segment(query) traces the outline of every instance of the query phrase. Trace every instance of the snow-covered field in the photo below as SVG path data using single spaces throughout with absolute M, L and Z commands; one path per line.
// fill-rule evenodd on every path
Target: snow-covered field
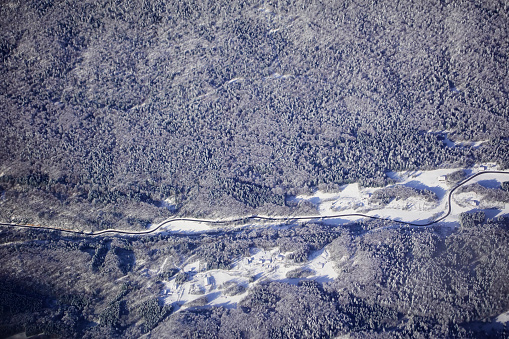
M 209 305 L 229 307 L 236 307 L 237 303 L 247 295 L 249 288 L 266 280 L 275 281 L 283 281 L 296 284 L 300 278 L 288 279 L 287 273 L 296 269 L 310 270 L 310 274 L 305 278 L 323 282 L 331 281 L 338 276 L 333 267 L 333 263 L 329 261 L 329 254 L 327 247 L 311 254 L 309 260 L 303 264 L 296 264 L 287 259 L 288 253 L 281 253 L 278 248 L 268 251 L 261 249 L 253 249 L 249 257 L 239 258 L 230 270 L 206 270 L 205 266 L 198 261 L 185 264 L 181 269 L 189 275 L 190 279 L 182 284 L 177 284 L 174 279 L 168 282 L 164 282 L 165 286 L 163 290 L 162 297 L 166 303 L 176 304 L 184 307 L 193 306 L 193 302 L 198 300 Z M 242 292 L 234 295 L 229 294 L 227 289 L 234 284 L 239 285 Z
M 395 179 L 395 184 L 422 190 L 428 190 L 434 192 L 439 199 L 436 203 L 430 202 L 418 197 L 413 197 L 403 200 L 394 200 L 384 207 L 379 207 L 369 201 L 372 195 L 382 188 L 362 188 L 357 184 L 353 184 L 342 186 L 340 191 L 335 193 L 316 192 L 312 195 L 306 196 L 298 196 L 293 199 L 297 202 L 309 202 L 315 205 L 320 215 L 329 215 L 355 213 L 361 213 L 403 221 L 419 223 L 425 223 L 435 219 L 446 211 L 448 191 L 452 188 L 443 178 L 448 175 L 461 169 L 443 169 L 427 171 L 410 171 L 389 173 L 390 178 Z M 492 204 L 481 204 L 480 199 L 473 193 L 462 193 L 453 195 L 452 213 L 444 222 L 458 221 L 459 213 L 481 208 L 490 208 L 489 217 L 494 217 L 500 214 L 509 213 L 509 204 L 498 203 Z M 478 183 L 487 186 L 483 183 L 488 183 L 492 186 L 500 186 L 503 181 L 509 181 L 509 171 L 508 174 L 487 174 L 479 176 L 471 180 L 468 184 Z M 494 163 L 487 163 L 464 170 L 467 176 L 486 170 L 499 170 Z M 361 217 L 348 217 L 348 220 L 361 219 Z
M 192 221 L 188 221 L 178 220 L 180 221 L 175 221 L 168 224 L 164 226 L 165 227 L 160 230 L 163 231 L 175 233 L 192 233 L 208 231 L 213 229 L 209 224 L 201 222 Z

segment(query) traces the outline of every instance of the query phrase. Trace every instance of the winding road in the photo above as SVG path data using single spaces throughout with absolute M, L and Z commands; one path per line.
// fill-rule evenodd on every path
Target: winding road
M 255 215 L 233 219 L 225 220 L 213 220 L 190 218 L 173 218 L 162 222 L 153 229 L 142 231 L 134 231 L 110 229 L 93 232 L 87 232 L 47 226 L 24 224 L 4 223 L 0 223 L 0 226 L 22 228 L 26 228 L 42 230 L 58 231 L 88 236 L 97 236 L 105 234 L 136 235 L 142 235 L 154 233 L 164 226 L 179 221 L 186 221 L 211 224 L 216 225 L 222 225 L 238 223 L 246 223 L 250 221 L 278 221 L 283 222 L 305 220 L 320 220 L 350 217 L 357 217 L 388 221 L 415 227 L 427 227 L 442 221 L 448 217 L 452 211 L 451 201 L 453 193 L 459 188 L 469 182 L 476 177 L 487 174 L 505 174 L 509 175 L 509 172 L 499 171 L 483 171 L 470 176 L 457 184 L 449 191 L 447 199 L 447 210 L 446 214 L 437 219 L 427 223 L 421 224 L 397 220 L 381 217 L 358 213 L 339 214 L 319 216 L 287 217 L 268 217 Z

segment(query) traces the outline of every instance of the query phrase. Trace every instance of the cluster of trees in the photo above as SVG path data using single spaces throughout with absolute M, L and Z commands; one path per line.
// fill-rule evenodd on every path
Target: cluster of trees
M 172 305 L 161 305 L 156 297 L 143 302 L 139 307 L 138 305 L 138 311 L 140 315 L 145 321 L 144 328 L 141 332 L 147 332 L 154 328 L 157 324 L 169 315 L 172 311 Z
M 458 183 L 462 180 L 466 178 L 466 172 L 463 170 L 458 170 L 454 172 L 447 175 L 446 175 L 445 179 L 447 184 L 451 186 L 452 186 Z
M 189 277 L 187 273 L 185 272 L 178 272 L 180 273 L 176 274 L 174 279 L 176 283 L 180 285 L 189 280 Z
M 286 273 L 286 278 L 291 279 L 301 278 L 305 278 L 315 273 L 313 270 L 304 268 L 297 268 L 295 269 L 290 271 Z
M 502 183 L 501 188 L 503 190 L 507 192 L 508 190 L 509 192 L 509 181 L 506 181 Z
M 474 213 L 465 212 L 461 213 L 459 218 L 460 226 L 463 228 L 469 228 L 481 225 L 485 222 L 486 218 L 486 216 L 484 212 L 480 211 L 478 212 L 472 212 Z
M 507 7 L 497 1 L 482 3 L 433 3 L 423 7 L 415 1 L 396 7 L 390 2 L 321 4 L 297 0 L 275 4 L 261 11 L 259 1 L 226 1 L 210 3 L 167 4 L 161 1 L 134 1 L 120 5 L 107 0 L 91 3 L 46 1 L 44 6 L 34 0 L 1 7 L 0 75 L 2 127 L 0 165 L 5 177 L 15 184 L 5 186 L 0 219 L 21 218 L 33 223 L 72 224 L 88 228 L 124 227 L 143 228 L 148 221 L 172 215 L 158 202 L 171 196 L 179 201 L 180 214 L 215 214 L 252 213 L 266 205 L 284 205 L 283 197 L 319 185 L 337 185 L 357 181 L 370 186 L 387 184 L 386 171 L 466 165 L 478 161 L 495 161 L 508 167 L 508 83 L 504 71 L 509 53 L 503 41 L 507 35 Z M 490 140 L 478 148 L 445 146 L 439 134 L 427 132 L 450 130 L 448 137 L 455 140 Z M 23 210 L 15 207 L 27 199 L 31 204 Z M 45 200 L 46 209 L 35 201 Z
M 285 195 L 276 195 L 270 188 L 246 182 L 242 182 L 234 179 L 225 179 L 220 182 L 219 181 L 217 186 L 211 188 L 209 196 L 210 200 L 220 200 L 223 194 L 229 195 L 238 201 L 252 208 L 256 208 L 268 203 L 283 206 L 285 205 L 286 199 Z
M 221 289 L 223 289 L 223 293 L 228 296 L 232 296 L 244 293 L 246 291 L 246 287 L 242 285 L 232 281 L 226 283 L 221 286 Z
M 378 190 L 374 192 L 370 199 L 371 203 L 383 205 L 389 204 L 392 200 L 405 200 L 411 197 L 414 197 L 422 199 L 428 202 L 437 202 L 438 200 L 437 195 L 433 192 L 427 189 L 421 190 L 406 186 L 400 185 L 394 185 L 396 186 L 391 186 Z
M 112 245 L 110 241 L 104 242 L 86 242 L 75 245 L 75 249 L 79 249 L 81 251 L 91 255 L 90 265 L 93 271 L 97 272 L 103 270 L 110 272 L 114 272 L 117 274 L 126 274 L 131 271 L 134 265 L 135 261 L 134 253 L 129 245 L 124 244 Z
M 167 270 L 166 271 L 159 274 L 159 279 L 168 281 L 179 273 L 179 270 L 175 268 L 169 268 L 171 269 Z M 186 279 L 187 281 L 187 278 Z
M 473 192 L 479 195 L 483 201 L 488 204 L 491 202 L 495 202 L 508 203 L 509 201 L 509 191 L 507 188 L 509 182 L 505 182 L 498 188 L 489 188 L 485 187 L 478 183 L 467 185 L 460 187 L 457 191 L 458 195 L 460 193 Z
M 121 303 L 117 301 L 109 305 L 104 311 L 99 314 L 100 324 L 103 325 L 107 326 L 118 327 L 120 321 L 121 309 L 125 307 L 124 305 L 125 303 L 121 304 Z

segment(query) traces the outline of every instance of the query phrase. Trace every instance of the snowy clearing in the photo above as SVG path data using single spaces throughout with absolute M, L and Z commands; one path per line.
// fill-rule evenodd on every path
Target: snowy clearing
M 333 281 L 338 275 L 333 267 L 333 263 L 329 259 L 329 253 L 326 246 L 324 249 L 312 253 L 307 262 L 298 264 L 288 260 L 289 253 L 283 253 L 277 248 L 266 251 L 262 249 L 252 249 L 249 257 L 239 258 L 230 270 L 206 270 L 205 266 L 198 261 L 186 264 L 179 269 L 188 274 L 189 280 L 181 284 L 177 284 L 174 280 L 163 282 L 165 286 L 162 292 L 162 299 L 168 304 L 173 304 L 183 307 L 188 307 L 210 305 L 228 307 L 236 307 L 238 302 L 247 295 L 250 288 L 264 281 L 282 281 L 297 284 L 302 278 L 287 278 L 288 272 L 295 270 L 304 270 L 309 273 L 305 278 L 323 282 Z M 239 293 L 231 293 L 232 290 Z
M 163 231 L 175 233 L 192 233 L 208 231 L 214 229 L 209 225 L 203 222 L 202 222 L 179 220 L 180 221 L 175 221 L 168 224 L 161 229 Z
M 362 188 L 357 184 L 343 185 L 340 192 L 328 193 L 318 191 L 312 195 L 295 197 L 293 201 L 300 202 L 306 201 L 315 205 L 319 214 L 323 216 L 337 214 L 360 213 L 408 222 L 425 223 L 435 219 L 437 215 L 443 214 L 447 207 L 447 196 L 453 185 L 446 183 L 445 177 L 450 174 L 463 169 L 457 168 L 426 171 L 416 171 L 394 172 L 388 173 L 389 177 L 395 181 L 395 185 L 408 187 L 420 190 L 427 190 L 436 194 L 438 202 L 431 202 L 419 197 L 410 197 L 406 199 L 395 199 L 383 207 L 378 206 L 370 201 L 373 194 L 384 188 Z M 501 214 L 509 213 L 509 204 L 481 202 L 481 198 L 472 193 L 462 193 L 460 194 L 453 194 L 451 215 L 445 221 L 458 221 L 460 213 L 480 208 L 493 209 L 488 217 L 494 217 Z M 489 188 L 499 187 L 505 181 L 509 181 L 509 171 L 508 175 L 487 173 L 470 180 L 468 184 L 478 183 Z M 479 164 L 469 169 L 464 169 L 466 177 L 486 170 L 499 170 L 494 163 Z M 355 217 L 349 217 L 348 220 L 355 220 Z

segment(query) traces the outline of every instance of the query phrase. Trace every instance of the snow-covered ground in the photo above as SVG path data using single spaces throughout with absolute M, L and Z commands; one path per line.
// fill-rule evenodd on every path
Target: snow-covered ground
M 165 200 L 159 201 L 159 206 L 162 207 L 166 208 L 171 211 L 175 211 L 177 208 L 177 204 L 174 198 L 172 197 L 166 199 Z
M 509 311 L 506 312 L 501 314 L 496 318 L 496 322 L 502 323 L 504 324 L 508 324 L 509 322 Z
M 190 221 L 186 221 L 180 220 L 178 221 L 174 221 L 168 224 L 161 228 L 161 231 L 176 233 L 192 233 L 208 231 L 213 229 L 209 224 L 202 222 Z
M 443 179 L 460 168 L 425 171 L 409 171 L 388 173 L 389 177 L 395 180 L 395 184 L 422 190 L 428 190 L 434 192 L 438 198 L 437 203 L 430 202 L 418 197 L 413 197 L 403 200 L 394 200 L 387 205 L 381 208 L 369 202 L 371 197 L 379 188 L 362 188 L 357 184 L 353 184 L 342 186 L 340 191 L 335 193 L 317 191 L 312 195 L 294 197 L 295 202 L 307 201 L 315 205 L 320 215 L 329 215 L 355 213 L 360 213 L 409 222 L 425 223 L 435 219 L 446 211 L 448 192 L 452 187 Z M 457 221 L 460 213 L 474 209 L 484 208 L 497 209 L 490 212 L 489 217 L 509 213 L 509 208 L 508 204 L 499 203 L 488 205 L 481 203 L 481 198 L 472 193 L 453 194 L 452 213 L 444 222 Z M 493 188 L 505 181 L 509 181 L 509 171 L 508 174 L 487 174 L 479 176 L 472 180 L 467 184 L 479 183 L 486 186 L 488 182 Z M 486 163 L 464 170 L 468 176 L 486 170 L 499 170 L 494 163 Z M 358 217 L 348 217 L 348 220 L 353 220 Z
M 177 284 L 174 279 L 166 282 L 162 294 L 165 303 L 176 304 L 184 307 L 193 306 L 193 301 L 200 299 L 210 305 L 229 307 L 236 307 L 237 303 L 247 295 L 249 288 L 266 280 L 275 281 L 283 281 L 296 284 L 301 278 L 287 279 L 287 273 L 296 269 L 303 269 L 312 272 L 305 278 L 323 282 L 331 281 L 338 276 L 329 260 L 329 253 L 327 247 L 321 250 L 311 254 L 308 261 L 303 264 L 297 264 L 290 261 L 286 257 L 291 253 L 281 253 L 278 248 L 267 251 L 260 249 L 253 249 L 249 257 L 239 258 L 230 270 L 206 270 L 205 266 L 198 261 L 185 264 L 181 269 L 189 275 L 190 279 L 182 284 Z M 242 287 L 243 292 L 235 295 L 227 295 L 227 285 L 233 283 Z

